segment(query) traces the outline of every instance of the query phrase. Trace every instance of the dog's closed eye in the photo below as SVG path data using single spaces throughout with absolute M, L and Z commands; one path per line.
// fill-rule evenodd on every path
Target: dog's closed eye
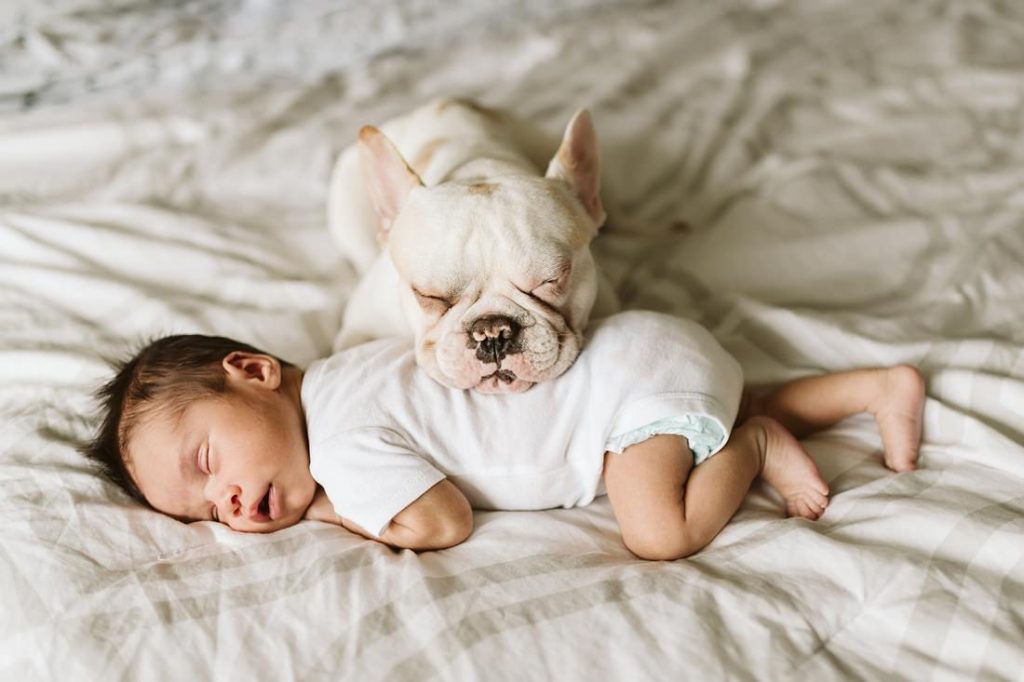
M 571 263 L 563 265 L 557 272 L 551 274 L 551 276 L 543 280 L 529 292 L 533 295 L 561 295 L 566 289 L 571 273 L 572 268 Z
M 437 314 L 442 314 L 451 308 L 455 304 L 452 300 L 446 297 L 442 296 L 427 294 L 418 290 L 416 287 L 410 287 L 420 307 L 426 312 Z

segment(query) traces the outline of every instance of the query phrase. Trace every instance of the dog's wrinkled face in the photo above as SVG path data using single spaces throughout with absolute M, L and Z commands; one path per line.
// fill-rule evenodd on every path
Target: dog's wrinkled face
M 367 185 L 383 226 L 387 249 L 400 278 L 403 310 L 415 331 L 417 363 L 437 381 L 451 387 L 491 393 L 519 392 L 562 374 L 574 363 L 597 291 L 597 271 L 588 245 L 605 219 L 598 195 L 598 168 L 596 142 L 589 116 L 584 111 L 575 116 L 545 176 L 509 175 L 471 182 L 447 182 L 426 188 L 387 139 L 377 129 L 365 128 L 360 137 L 360 149 Z
M 511 176 L 490 182 L 473 184 L 452 183 L 415 189 L 392 228 L 388 247 L 403 284 L 403 305 L 408 319 L 414 322 L 417 362 L 437 381 L 456 388 L 471 388 L 486 392 L 516 392 L 561 375 L 575 360 L 597 289 L 595 266 L 588 246 L 596 228 L 565 184 L 542 178 Z

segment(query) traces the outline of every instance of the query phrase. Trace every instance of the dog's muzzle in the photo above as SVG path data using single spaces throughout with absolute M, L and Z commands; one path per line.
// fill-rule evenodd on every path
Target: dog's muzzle
M 512 393 L 524 391 L 539 381 L 545 381 L 564 372 L 575 358 L 578 351 L 578 342 L 574 334 L 562 332 L 543 321 L 501 314 L 489 313 L 441 334 L 431 353 L 425 354 L 421 362 L 440 383 L 461 389 L 472 388 L 482 393 Z
M 500 366 L 502 360 L 507 356 L 521 351 L 518 341 L 520 326 L 513 320 L 507 317 L 499 316 L 480 317 L 471 325 L 468 338 L 471 348 L 474 343 L 476 347 L 475 357 L 482 362 L 491 363 Z

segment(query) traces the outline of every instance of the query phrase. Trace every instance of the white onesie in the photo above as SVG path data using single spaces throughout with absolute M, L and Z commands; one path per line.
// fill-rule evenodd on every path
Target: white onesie
M 692 322 L 656 313 L 636 311 L 621 313 L 592 324 L 583 350 L 574 365 L 560 378 L 537 385 L 524 393 L 491 395 L 442 387 L 417 367 L 409 340 L 387 339 L 364 344 L 311 364 L 300 389 L 308 428 L 311 474 L 323 487 L 338 514 L 379 536 L 395 515 L 447 476 L 477 509 L 529 510 L 586 505 L 603 492 L 602 475 L 604 452 L 616 452 L 661 432 L 687 436 L 697 464 L 724 446 L 737 413 L 743 384 L 740 366 L 705 329 Z

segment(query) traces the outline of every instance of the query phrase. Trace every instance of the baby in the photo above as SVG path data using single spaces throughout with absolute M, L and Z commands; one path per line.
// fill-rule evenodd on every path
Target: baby
M 520 394 L 486 395 L 439 386 L 418 368 L 406 341 L 381 339 L 313 363 L 305 373 L 289 363 L 231 339 L 193 335 L 170 336 L 149 344 L 100 390 L 106 418 L 85 453 L 103 465 L 105 473 L 137 499 L 181 521 L 218 521 L 240 531 L 271 532 L 308 518 L 336 523 L 358 534 L 397 547 L 421 550 L 449 547 L 465 540 L 472 530 L 472 509 L 528 510 L 581 506 L 607 493 L 626 546 L 642 559 L 675 559 L 695 553 L 709 543 L 737 511 L 753 480 L 760 476 L 783 496 L 788 514 L 816 520 L 828 505 L 828 487 L 797 438 L 859 412 L 871 412 L 880 428 L 888 467 L 899 472 L 914 469 L 921 437 L 924 384 L 917 370 L 906 365 L 827 374 L 788 382 L 766 393 L 744 392 L 740 367 L 705 329 L 689 321 L 650 312 L 626 312 L 592 325 L 584 352 L 564 376 Z

